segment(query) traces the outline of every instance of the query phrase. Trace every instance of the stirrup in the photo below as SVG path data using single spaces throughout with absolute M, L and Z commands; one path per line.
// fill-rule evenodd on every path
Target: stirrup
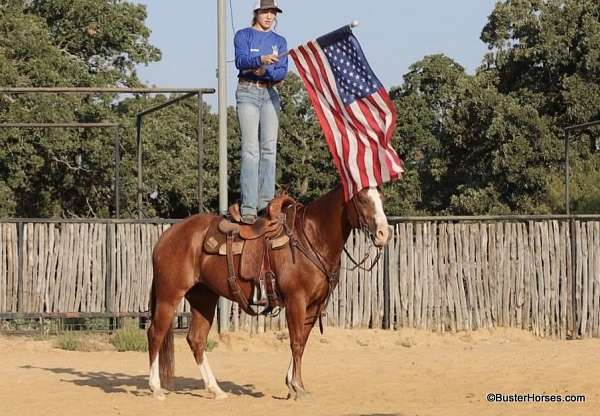
M 280 306 L 276 306 L 275 308 L 270 307 L 272 306 L 267 306 L 264 310 L 260 312 L 260 315 L 271 318 L 279 316 L 280 313 L 282 308 Z

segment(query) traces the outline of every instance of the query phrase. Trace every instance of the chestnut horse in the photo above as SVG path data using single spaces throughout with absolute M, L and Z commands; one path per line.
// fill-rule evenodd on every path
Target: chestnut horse
M 277 289 L 286 313 L 292 357 L 285 380 L 289 393 L 288 397 L 301 398 L 306 394 L 301 375 L 301 358 L 310 333 L 339 275 L 342 250 L 352 228 L 363 228 L 370 236 L 375 246 L 382 247 L 388 242 L 389 231 L 380 192 L 377 188 L 371 187 L 360 191 L 348 202 L 344 201 L 343 192 L 339 188 L 304 206 L 298 205 L 293 235 L 298 244 L 294 254 L 290 246 L 272 252 L 272 267 L 277 277 Z M 161 236 L 153 251 L 153 281 L 151 293 L 151 324 L 148 330 L 150 369 L 149 384 L 155 398 L 164 399 L 161 383 L 171 385 L 173 370 L 173 318 L 177 307 L 184 296 L 191 306 L 191 319 L 187 340 L 193 353 L 206 387 L 215 399 L 228 397 L 219 386 L 209 365 L 205 349 L 219 296 L 234 300 L 228 285 L 227 261 L 225 256 L 209 255 L 203 251 L 203 243 L 209 226 L 216 214 L 197 214 L 174 225 Z M 246 299 L 251 300 L 251 283 L 239 280 L 239 284 Z

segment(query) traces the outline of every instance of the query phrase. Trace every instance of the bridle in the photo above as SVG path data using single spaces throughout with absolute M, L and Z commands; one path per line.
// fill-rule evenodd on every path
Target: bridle
M 354 197 L 350 201 L 354 211 L 356 222 L 352 222 L 351 218 L 347 216 L 348 221 L 352 228 L 361 230 L 370 237 L 371 245 L 365 254 L 364 258 L 358 263 L 347 250 L 345 244 L 343 249 L 349 259 L 355 266 L 348 270 L 353 271 L 357 269 L 357 268 L 363 271 L 371 272 L 375 265 L 377 264 L 382 252 L 382 248 L 377 247 L 377 253 L 369 268 L 364 267 L 363 265 L 370 256 L 370 249 L 374 247 L 374 237 L 369 228 L 363 216 L 358 207 Z

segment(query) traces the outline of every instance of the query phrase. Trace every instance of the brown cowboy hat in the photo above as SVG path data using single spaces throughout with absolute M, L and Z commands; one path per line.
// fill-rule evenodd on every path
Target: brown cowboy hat
M 265 9 L 273 9 L 277 11 L 279 13 L 283 13 L 283 12 L 278 6 L 277 0 L 257 0 L 255 4 L 254 11 Z

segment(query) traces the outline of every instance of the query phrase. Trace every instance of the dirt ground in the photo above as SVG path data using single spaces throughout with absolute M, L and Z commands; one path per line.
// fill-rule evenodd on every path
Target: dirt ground
M 285 400 L 287 389 L 283 382 L 290 356 L 286 333 L 273 333 L 261 335 L 233 334 L 218 341 L 218 345 L 209 355 L 211 366 L 221 386 L 230 395 L 225 401 L 215 401 L 209 398 L 183 336 L 176 338 L 176 387 L 162 403 L 152 398 L 147 387 L 147 357 L 145 353 L 108 351 L 90 352 L 74 352 L 55 349 L 52 340 L 36 341 L 30 338 L 0 337 L 0 415 L 71 415 L 195 415 L 447 415 L 600 415 L 600 340 L 558 341 L 538 339 L 527 333 L 515 330 L 501 330 L 437 334 L 419 331 L 344 330 L 326 329 L 324 337 L 314 330 L 304 355 L 303 378 L 311 397 L 299 402 Z M 487 393 L 555 395 L 585 394 L 586 403 L 491 403 L 486 400 Z

